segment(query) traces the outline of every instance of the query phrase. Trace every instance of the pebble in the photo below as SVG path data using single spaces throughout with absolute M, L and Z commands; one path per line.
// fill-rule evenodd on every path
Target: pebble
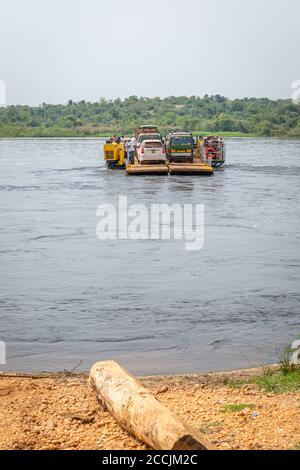
M 163 386 L 159 388 L 156 393 L 158 394 L 162 394 L 168 392 L 169 388 L 167 386 Z

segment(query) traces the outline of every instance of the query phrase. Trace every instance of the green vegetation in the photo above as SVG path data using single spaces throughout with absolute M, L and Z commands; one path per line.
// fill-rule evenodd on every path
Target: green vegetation
M 262 390 L 267 391 L 265 392 L 282 393 L 296 391 L 300 391 L 300 367 L 293 366 L 291 363 L 289 367 L 282 363 L 278 369 L 269 368 L 265 368 L 262 374 L 256 377 L 247 379 L 243 379 L 235 381 L 231 381 L 226 384 L 231 388 L 240 388 L 246 385 L 253 384 L 258 386 Z
M 290 347 L 286 347 L 283 351 L 279 356 L 280 366 L 280 371 L 281 371 L 283 375 L 288 375 L 296 370 L 296 365 L 291 362 L 291 358 L 292 350 Z
M 270 369 L 266 369 L 263 375 L 256 378 L 254 382 L 256 384 L 262 389 L 268 392 L 283 393 L 285 392 L 298 391 L 300 390 L 300 368 L 298 367 L 285 372 L 281 370 L 276 372 Z
M 223 407 L 221 411 L 225 413 L 234 413 L 239 412 L 245 409 L 251 409 L 255 408 L 255 404 L 250 404 L 243 403 L 239 404 L 229 404 Z
M 226 382 L 226 384 L 229 388 L 234 389 L 239 389 L 241 388 L 245 385 L 249 384 L 250 382 L 245 379 L 241 379 L 237 380 L 230 380 Z
M 175 128 L 187 129 L 199 134 L 220 133 L 225 136 L 265 136 L 300 137 L 300 105 L 293 104 L 291 100 L 279 100 L 275 101 L 265 98 L 258 99 L 254 98 L 230 100 L 219 95 L 201 98 L 194 96 L 190 97 L 140 98 L 133 96 L 125 99 L 107 100 L 103 98 L 96 103 L 92 103 L 83 101 L 76 103 L 70 100 L 66 105 L 57 105 L 43 104 L 39 107 L 19 106 L 10 106 L 6 108 L 0 108 L 0 137 L 64 137 L 107 136 L 113 133 L 131 135 L 138 124 L 145 123 L 156 123 L 164 134 Z
M 198 428 L 200 432 L 201 432 L 204 434 L 212 434 L 216 431 L 223 428 L 223 423 L 219 422 L 212 422 L 206 424 L 201 427 Z

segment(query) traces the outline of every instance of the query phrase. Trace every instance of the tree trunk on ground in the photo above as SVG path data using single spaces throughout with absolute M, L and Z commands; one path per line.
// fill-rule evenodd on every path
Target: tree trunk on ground
M 121 427 L 152 448 L 156 450 L 205 450 L 212 449 L 211 445 L 202 434 L 184 422 L 175 414 L 163 405 L 143 386 L 128 372 L 113 361 L 97 362 L 92 368 L 90 374 L 90 382 L 95 388 L 101 402 L 110 412 Z

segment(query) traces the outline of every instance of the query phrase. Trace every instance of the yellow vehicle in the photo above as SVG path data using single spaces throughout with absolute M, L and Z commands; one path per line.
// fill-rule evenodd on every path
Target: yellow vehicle
M 114 143 L 116 142 L 111 143 L 107 142 L 104 146 L 104 159 L 108 168 L 115 169 L 124 169 L 126 165 L 125 164 L 125 150 L 124 143 Z

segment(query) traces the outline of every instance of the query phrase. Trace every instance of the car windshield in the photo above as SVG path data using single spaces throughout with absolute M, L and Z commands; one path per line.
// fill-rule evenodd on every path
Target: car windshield
M 171 138 L 171 145 L 193 145 L 193 142 L 191 136 L 175 136 Z
M 139 139 L 138 139 L 141 143 L 145 141 L 146 140 L 150 140 L 148 139 L 155 140 L 160 140 L 161 142 L 161 138 L 160 134 L 142 134 L 144 135 L 140 135 Z
M 145 141 L 144 146 L 146 148 L 162 148 L 162 143 L 157 141 Z
M 158 133 L 158 129 L 157 127 L 145 126 L 143 128 L 142 126 L 139 130 L 140 133 Z

